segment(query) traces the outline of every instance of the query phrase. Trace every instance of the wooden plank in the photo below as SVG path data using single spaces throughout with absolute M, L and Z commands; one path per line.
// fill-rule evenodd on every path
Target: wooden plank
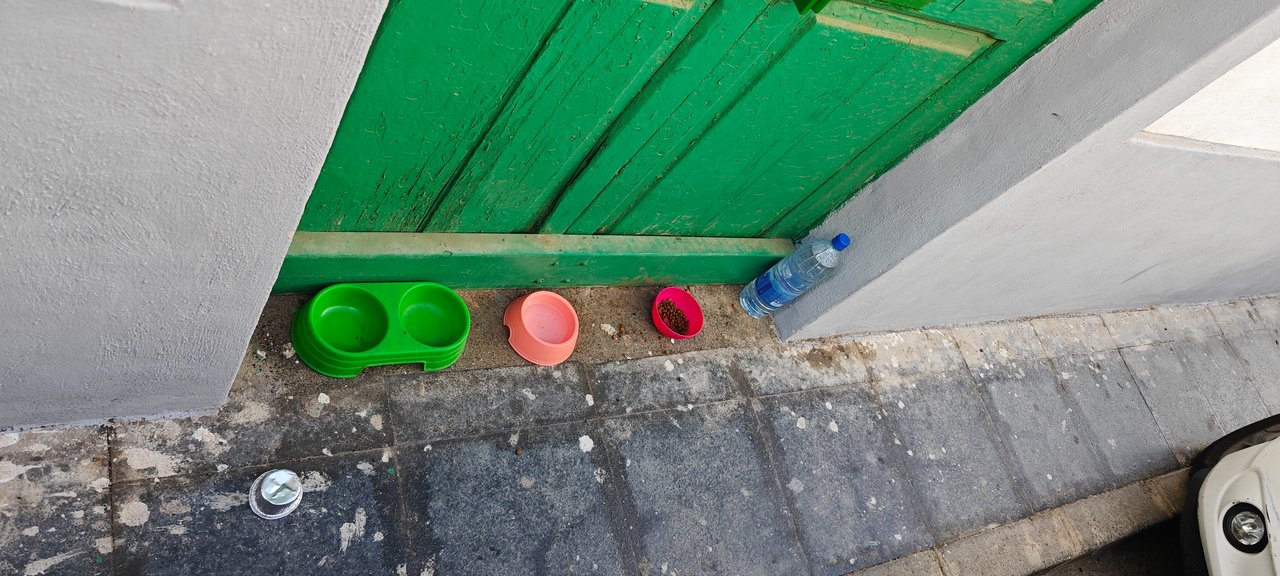
M 684 5 L 655 3 L 645 0 L 595 0 L 574 2 L 457 181 L 447 192 L 439 210 L 431 216 L 424 230 L 434 232 L 531 232 L 550 210 L 550 206 L 604 132 L 685 37 L 712 0 L 695 0 Z
M 418 231 L 439 195 L 460 170 L 484 134 L 514 85 L 521 79 L 565 9 L 568 0 L 526 2 L 522 0 L 393 0 L 388 8 L 298 229 L 314 231 Z
M 565 191 L 557 205 L 539 230 L 546 233 L 596 234 L 604 232 L 603 226 L 625 210 L 638 191 L 661 176 L 663 167 L 677 159 L 685 144 L 695 141 L 743 96 L 796 35 L 804 32 L 803 21 L 793 13 L 784 13 L 769 0 L 737 0 L 713 4 L 679 49 L 653 77 L 643 96 L 626 110 L 604 144 Z M 631 166 L 632 158 L 641 158 L 645 166 Z
M 497 234 L 296 232 L 275 286 L 275 292 L 312 292 L 336 282 L 437 281 L 455 288 L 552 288 L 561 286 L 745 283 L 793 250 L 791 241 L 780 239 L 753 239 Z
M 894 6 L 907 9 L 909 13 L 974 30 L 983 32 L 999 40 L 1009 40 L 1017 35 L 1025 22 L 1041 14 L 1053 4 L 1052 0 L 887 0 L 881 2 L 875 0 L 867 0 L 868 4 Z
M 1096 4 L 1099 0 L 1058 0 L 1050 8 L 1026 23 L 1013 39 L 990 50 L 942 87 L 914 112 L 883 135 L 863 153 L 851 159 L 838 175 L 830 179 L 763 233 L 768 236 L 798 238 L 804 235 L 828 214 L 877 177 L 890 169 L 921 144 L 934 136 L 971 104 L 1002 80 L 1019 65 Z
M 628 129 L 605 145 L 636 151 L 629 156 L 600 153 L 581 180 L 592 180 L 595 171 L 612 177 L 568 231 L 577 233 L 751 237 L 760 233 L 838 171 L 845 164 L 994 42 L 988 36 L 889 11 L 843 2 L 829 6 L 821 16 L 798 17 L 789 6 L 775 5 L 763 13 L 721 55 L 697 53 L 698 57 L 715 57 L 713 70 L 692 87 L 694 94 L 672 91 L 662 96 L 679 102 L 666 117 L 650 114 L 632 118 L 646 124 L 656 117 L 661 125 L 653 138 L 637 143 Z M 720 92 L 719 69 L 730 69 L 747 84 L 735 86 L 738 96 L 709 111 L 701 93 Z M 692 53 L 678 62 L 679 67 L 691 66 Z

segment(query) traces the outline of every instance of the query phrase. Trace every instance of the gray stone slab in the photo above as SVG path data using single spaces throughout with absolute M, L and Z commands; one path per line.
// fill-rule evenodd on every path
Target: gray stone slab
M 968 326 L 953 327 L 951 331 L 964 358 L 969 367 L 975 370 L 985 366 L 1019 360 L 1037 359 L 1046 357 L 1046 352 L 1035 330 L 1030 322 L 1014 321 Z
M 1031 322 L 1048 355 L 1054 357 L 1078 354 L 1088 354 L 1101 351 L 1113 350 L 1117 348 L 1116 342 L 1100 316 L 1095 315 L 1054 317 L 1034 319 Z
M 789 347 L 781 349 L 738 350 L 735 354 L 735 364 L 753 395 L 769 395 L 810 389 L 863 383 L 868 380 L 868 371 L 857 350 L 852 345 L 830 345 L 807 347 Z
M 1274 330 L 1280 329 L 1280 297 L 1274 296 L 1254 298 L 1250 301 L 1260 320 L 1267 328 Z
M 1088 435 L 1098 441 L 1098 451 L 1117 485 L 1124 485 L 1170 471 L 1177 467 L 1177 463 L 1140 391 L 1117 351 L 1054 358 L 1053 362 L 1065 391 L 1081 417 L 1081 424 L 1092 432 Z
M 350 386 L 304 395 L 285 395 L 258 400 L 247 397 L 230 401 L 214 415 L 194 418 L 143 420 L 118 424 L 114 441 L 115 481 L 193 473 L 210 473 L 223 469 L 387 447 L 392 444 L 391 418 L 388 413 L 385 388 L 374 383 L 360 386 Z
M 112 560 L 106 435 L 94 427 L 0 434 L 0 574 L 88 575 L 109 573 Z
M 1224 334 L 1229 335 L 1241 334 L 1249 331 L 1267 328 L 1258 312 L 1254 309 L 1252 304 L 1245 299 L 1208 305 L 1210 311 L 1217 321 Z
M 535 366 L 388 377 L 387 381 L 398 442 L 411 443 L 474 435 L 584 419 L 590 416 L 593 402 L 581 366 L 573 363 L 552 367 Z
M 1228 336 L 1228 340 L 1239 355 L 1244 373 L 1255 385 L 1269 412 L 1273 414 L 1280 413 L 1280 334 L 1269 330 L 1254 330 Z
M 1194 305 L 1173 305 L 1156 307 L 1156 311 L 1162 321 L 1165 331 L 1171 340 L 1199 340 L 1222 335 L 1222 331 L 1207 305 L 1199 304 Z
M 921 497 L 921 506 L 939 539 L 949 541 L 967 533 L 1029 515 L 1031 511 L 1025 495 L 1010 469 L 1007 456 L 975 385 L 966 370 L 924 375 L 882 382 L 877 386 L 884 409 L 897 433 L 897 444 L 914 487 Z
M 408 572 L 412 574 L 488 575 L 495 574 L 561 575 L 566 574 L 634 574 L 633 553 L 625 541 L 626 532 L 614 526 L 607 497 L 613 484 L 622 481 L 609 473 L 597 423 L 546 427 L 520 433 L 434 443 L 429 448 L 403 449 L 400 460 L 415 561 Z
M 945 372 L 964 368 L 964 360 L 949 331 L 930 329 L 858 336 L 852 343 L 866 363 L 872 379 L 882 379 L 895 376 L 909 376 L 917 374 Z
M 1187 374 L 1199 385 L 1220 429 L 1218 434 L 1224 434 L 1271 415 L 1253 382 L 1247 377 L 1241 362 L 1222 336 L 1205 339 L 1175 342 L 1172 347 L 1178 353 L 1187 369 Z
M 1127 347 L 1152 344 L 1170 340 L 1172 337 L 1164 327 L 1163 320 L 1154 309 L 1143 309 L 1141 310 L 1120 311 L 1100 314 L 1118 347 Z
M 797 514 L 801 536 L 813 574 L 838 574 L 878 564 L 932 545 L 934 541 L 915 499 L 886 424 L 867 389 L 850 387 L 759 399 L 760 415 L 777 441 L 773 452 L 778 461 L 779 477 Z
M 117 541 L 116 573 L 141 576 L 180 574 L 222 575 L 271 574 L 396 574 L 401 565 L 408 566 L 394 458 L 389 450 L 324 457 L 274 465 L 296 471 L 304 478 L 304 494 L 297 510 L 283 519 L 268 521 L 256 517 L 247 505 L 248 489 L 254 478 L 269 467 L 236 468 L 223 474 L 173 476 L 152 481 L 132 481 L 115 486 Z
M 1056 376 L 1045 359 L 1028 362 L 995 365 L 973 375 L 986 394 L 989 411 L 1004 444 L 1009 449 L 1013 465 L 1025 482 L 1033 508 L 1038 511 L 1100 492 L 1110 487 L 1113 483 L 1096 451 L 1095 441 L 1080 424 L 1079 415 L 1062 396 Z
M 739 401 L 696 407 L 687 411 L 672 411 L 605 420 L 605 447 L 617 456 L 617 474 L 628 488 L 625 500 L 633 509 L 635 537 L 639 545 L 639 568 L 643 574 L 703 574 L 770 575 L 807 573 L 804 560 L 784 498 L 759 442 L 754 418 Z
M 1165 438 L 1181 464 L 1187 464 L 1192 457 L 1221 434 L 1210 407 L 1198 384 L 1192 379 L 1171 344 L 1161 344 L 1123 348 L 1120 352 Z
M 732 369 L 734 354 L 728 351 L 711 351 L 610 363 L 593 367 L 591 380 L 597 406 L 601 414 L 614 415 L 675 408 L 725 400 L 738 395 L 738 383 L 733 379 Z

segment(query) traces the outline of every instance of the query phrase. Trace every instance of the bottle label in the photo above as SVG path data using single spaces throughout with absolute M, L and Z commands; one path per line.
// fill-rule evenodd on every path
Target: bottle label
M 769 307 L 776 309 L 782 307 L 787 301 L 784 296 L 773 284 L 770 277 L 770 274 L 766 272 L 760 276 L 755 280 L 755 286 L 757 297 Z

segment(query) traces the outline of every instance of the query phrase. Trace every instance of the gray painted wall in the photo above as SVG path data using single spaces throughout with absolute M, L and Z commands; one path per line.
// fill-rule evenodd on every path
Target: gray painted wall
M 211 408 L 223 403 L 375 31 L 386 0 L 240 2 L 233 0 L 71 0 L 64 2 L 21 0 L 5 3 L 0 21 L 0 180 L 0 316 L 6 325 L 0 345 L 0 428 Z
M 854 332 L 1223 298 L 1280 291 L 1280 238 L 1272 232 L 1280 209 L 1280 161 L 1273 154 L 1208 145 L 1159 143 L 1134 136 L 1173 107 L 1280 36 L 1280 7 L 1272 0 L 1232 2 L 1230 9 L 1200 0 L 1107 0 L 967 111 L 958 120 L 828 218 L 813 234 L 824 238 L 839 230 L 849 231 L 855 242 L 837 275 L 775 318 L 780 335 L 790 339 Z

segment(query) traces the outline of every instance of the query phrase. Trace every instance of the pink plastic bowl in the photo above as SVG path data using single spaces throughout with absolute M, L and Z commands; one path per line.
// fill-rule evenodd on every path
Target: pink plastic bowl
M 553 292 L 539 291 L 522 296 L 511 303 L 505 311 L 503 324 L 508 328 L 510 345 L 523 358 L 535 364 L 549 366 L 563 363 L 573 352 L 579 332 L 579 322 L 575 310 L 567 300 Z
M 687 339 L 697 335 L 702 329 L 704 325 L 704 317 L 701 307 L 693 296 L 684 290 L 676 287 L 667 287 L 660 291 L 654 300 L 651 313 L 653 322 L 658 331 L 669 338 L 678 339 Z M 668 299 L 684 314 L 688 321 L 688 333 L 682 334 L 675 331 L 664 322 L 659 313 L 659 304 Z

